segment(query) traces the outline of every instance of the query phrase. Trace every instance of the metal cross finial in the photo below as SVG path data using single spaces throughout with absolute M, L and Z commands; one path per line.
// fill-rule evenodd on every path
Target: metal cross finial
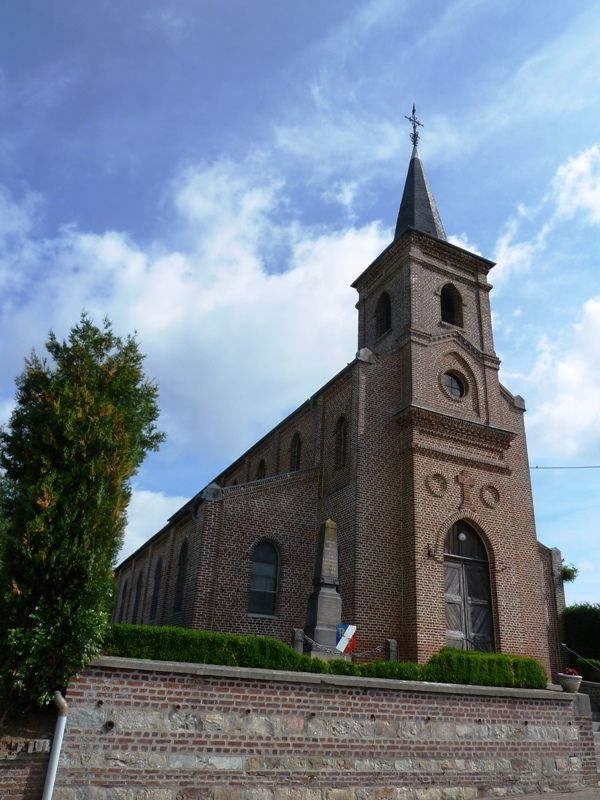
M 423 127 L 423 124 L 417 119 L 416 114 L 416 110 L 414 102 L 413 104 L 412 110 L 412 114 L 410 117 L 406 116 L 404 117 L 412 124 L 413 130 L 410 136 L 413 146 L 417 146 L 419 140 L 419 136 L 418 127 Z

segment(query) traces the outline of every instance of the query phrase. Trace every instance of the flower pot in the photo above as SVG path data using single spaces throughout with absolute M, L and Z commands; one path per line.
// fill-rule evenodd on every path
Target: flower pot
M 558 681 L 562 688 L 564 692 L 574 693 L 578 692 L 582 680 L 582 676 L 578 675 L 569 675 L 562 673 L 558 673 L 557 677 Z

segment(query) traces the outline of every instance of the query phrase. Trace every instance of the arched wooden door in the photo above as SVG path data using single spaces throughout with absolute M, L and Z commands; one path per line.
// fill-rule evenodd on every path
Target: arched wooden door
M 467 523 L 460 521 L 451 527 L 445 541 L 444 556 L 446 621 L 446 642 L 450 646 L 466 649 L 494 651 L 493 621 L 488 559 L 486 549 L 479 535 Z

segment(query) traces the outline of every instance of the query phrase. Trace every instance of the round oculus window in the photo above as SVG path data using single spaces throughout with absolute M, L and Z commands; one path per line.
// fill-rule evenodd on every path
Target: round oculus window
M 466 394 L 466 388 L 465 384 L 461 378 L 453 372 L 447 372 L 442 375 L 442 385 L 446 392 L 454 399 L 461 399 Z

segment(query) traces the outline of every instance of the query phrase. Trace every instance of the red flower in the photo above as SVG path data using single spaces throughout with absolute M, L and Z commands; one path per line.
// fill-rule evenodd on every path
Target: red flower
M 579 676 L 579 674 L 577 670 L 571 667 L 568 667 L 564 669 L 563 674 L 568 675 L 575 676 Z

